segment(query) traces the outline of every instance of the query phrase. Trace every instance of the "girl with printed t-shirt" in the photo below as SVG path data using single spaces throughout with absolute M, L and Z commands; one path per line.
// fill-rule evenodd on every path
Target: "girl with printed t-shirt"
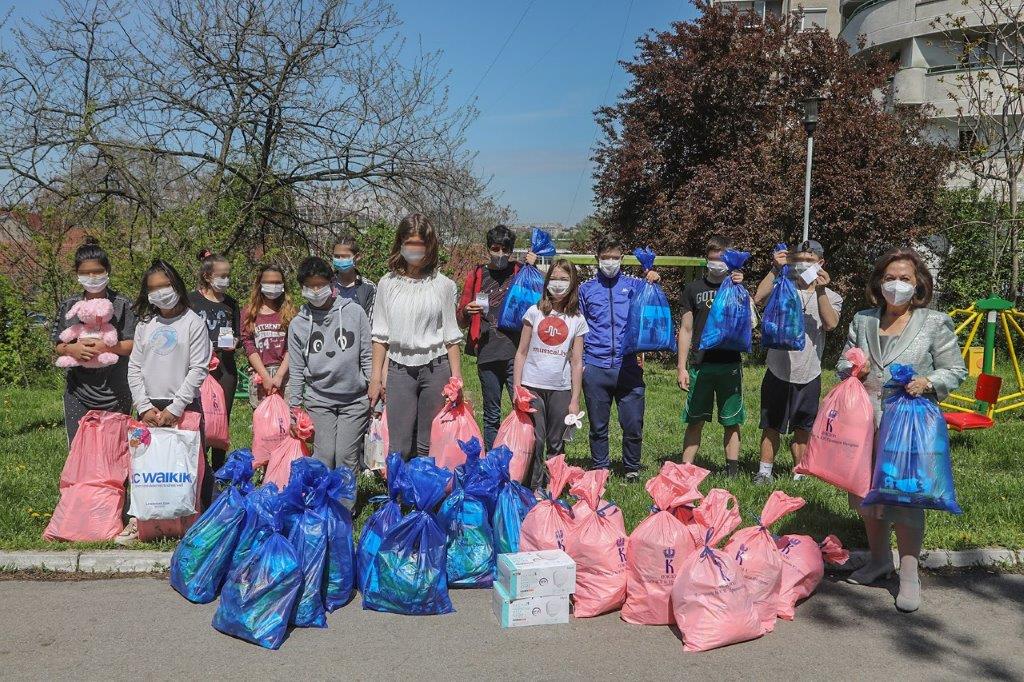
M 283 268 L 276 265 L 265 265 L 259 270 L 247 304 L 241 311 L 241 342 L 249 362 L 253 377 L 260 377 L 260 383 L 250 383 L 250 404 L 255 408 L 264 397 L 272 393 L 282 394 L 287 383 L 288 370 L 287 337 L 288 325 L 297 312 L 286 290 Z
M 535 491 L 544 488 L 546 474 L 545 459 L 562 453 L 566 428 L 565 419 L 568 414 L 578 414 L 583 372 L 583 338 L 589 328 L 579 309 L 578 287 L 579 283 L 576 267 L 566 259 L 558 259 L 548 268 L 541 301 L 526 312 L 523 319 L 524 325 L 515 360 L 514 383 L 530 391 L 533 397 L 535 436 L 534 452 L 525 478 Z
M 197 256 L 200 263 L 196 290 L 188 296 L 188 305 L 204 320 L 212 347 L 219 361 L 217 367 L 209 372 L 218 383 L 224 392 L 227 417 L 229 425 L 238 378 L 235 356 L 239 343 L 240 313 L 236 300 L 226 293 L 230 285 L 230 262 L 223 256 L 204 248 Z M 209 448 L 211 471 L 216 471 L 225 463 L 226 450 L 218 448 Z M 204 507 L 209 506 L 213 498 L 214 489 L 212 476 L 204 477 L 202 499 Z

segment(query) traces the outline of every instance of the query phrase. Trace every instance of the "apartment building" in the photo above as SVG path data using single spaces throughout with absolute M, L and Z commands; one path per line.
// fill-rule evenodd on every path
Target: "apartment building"
M 719 0 L 715 3 L 723 8 L 735 8 L 750 15 L 752 21 L 763 20 L 766 15 L 783 16 L 792 13 L 800 23 L 801 30 L 826 30 L 833 36 L 839 35 L 842 25 L 840 6 L 840 0 Z

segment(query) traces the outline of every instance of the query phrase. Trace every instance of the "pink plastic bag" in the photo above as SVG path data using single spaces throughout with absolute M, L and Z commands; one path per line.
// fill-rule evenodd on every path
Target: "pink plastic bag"
M 567 504 L 559 499 L 566 485 L 583 475 L 583 469 L 566 464 L 564 454 L 546 460 L 549 476 L 549 482 L 545 497 L 530 509 L 522 523 L 520 531 L 520 552 L 558 549 L 565 550 L 567 537 L 573 522 L 573 511 Z
M 683 485 L 696 489 L 711 472 L 705 469 L 692 464 L 681 464 L 666 462 L 666 465 L 671 464 L 671 468 L 662 467 L 662 473 L 669 476 L 678 481 Z M 702 546 L 703 539 L 696 530 L 693 514 L 694 506 L 691 502 L 676 507 L 673 511 L 674 516 L 686 526 L 694 538 L 694 549 Z
M 284 440 L 271 452 L 270 459 L 265 472 L 263 483 L 274 482 L 279 490 L 284 488 L 290 476 L 292 460 L 311 455 L 307 442 L 314 437 L 313 423 L 307 412 L 299 408 L 292 408 L 289 418 L 289 429 L 294 426 L 297 438 L 292 437 L 289 430 Z
M 520 386 L 514 388 L 513 410 L 503 421 L 500 426 L 494 444 L 494 448 L 505 444 L 514 454 L 509 466 L 510 478 L 521 483 L 533 456 L 535 437 L 533 421 L 530 415 L 536 411 L 532 406 L 533 397 L 530 391 Z
M 845 550 L 837 537 L 829 534 L 819 545 L 812 537 L 803 535 L 783 535 L 776 540 L 783 561 L 780 593 L 777 600 L 778 617 L 787 620 L 793 620 L 795 616 L 795 605 L 812 594 L 824 576 L 824 561 L 835 564 L 843 564 L 849 559 L 849 552 Z
M 289 437 L 290 418 L 288 405 L 280 394 L 272 394 L 262 399 L 253 413 L 252 422 L 253 439 L 252 446 L 254 468 L 268 465 L 271 453 Z
M 389 436 L 386 408 L 379 413 L 375 412 L 371 415 L 370 424 L 364 439 L 364 466 L 367 470 L 384 472 L 386 478 L 386 459 L 388 454 Z
M 704 651 L 760 637 L 763 633 L 746 580 L 734 559 L 724 552 L 713 548 L 740 523 L 740 516 L 735 497 L 725 490 L 712 489 L 693 513 L 695 525 L 693 530 L 701 539 L 701 549 L 688 557 L 681 567 L 671 594 L 673 612 L 687 651 Z
M 466 462 L 466 456 L 457 441 L 469 442 L 474 437 L 482 442 L 481 432 L 474 418 L 471 404 L 461 394 L 463 383 L 461 379 L 452 377 L 444 388 L 444 394 L 447 400 L 446 405 L 433 420 L 431 428 L 430 456 L 434 457 L 437 466 L 446 468 L 454 472 L 455 468 Z
M 851 375 L 828 393 L 818 411 L 803 460 L 793 468 L 794 473 L 811 475 L 862 498 L 869 493 L 872 473 L 872 454 L 875 428 L 873 408 L 868 394 L 858 376 L 867 361 L 862 349 L 854 347 L 845 352 L 845 356 L 852 364 Z
M 689 484 L 691 479 L 673 476 L 678 465 L 672 462 L 665 462 L 660 473 L 646 482 L 646 489 L 654 501 L 656 511 L 640 523 L 629 537 L 627 552 L 627 593 L 620 617 L 626 622 L 644 625 L 666 625 L 674 623 L 670 597 L 678 569 L 690 554 L 695 552 L 691 536 L 686 527 L 673 514 L 673 509 L 700 499 L 702 494 Z
M 200 394 L 204 419 L 204 436 L 208 447 L 226 450 L 230 448 L 230 442 L 227 407 L 224 391 L 212 374 L 208 374 L 201 385 Z M 219 360 L 214 354 L 210 361 L 210 370 L 216 369 L 219 364 Z
M 199 493 L 202 489 L 202 482 L 205 475 L 206 462 L 204 454 L 205 448 L 201 440 L 198 462 L 198 469 L 196 481 L 196 513 L 188 516 L 174 519 L 146 520 L 137 520 L 138 535 L 141 541 L 149 541 L 161 538 L 181 538 L 202 513 Z M 177 428 L 195 431 L 199 430 L 202 416 L 199 412 L 191 411 L 185 411 L 179 421 Z M 130 421 L 129 428 L 135 423 Z
M 601 499 L 609 472 L 603 469 L 584 472 L 571 486 L 571 493 L 591 509 L 582 519 L 577 518 L 570 529 L 565 550 L 576 562 L 577 583 L 574 598 L 574 615 L 579 618 L 597 616 L 620 608 L 626 596 L 626 552 L 627 538 L 622 514 L 618 507 Z
M 112 539 L 123 530 L 122 513 L 125 497 L 125 483 L 128 473 L 130 455 L 127 441 L 128 415 L 97 410 L 91 410 L 80 419 L 79 427 L 60 477 L 60 499 L 43 534 L 44 540 L 89 541 L 104 541 Z
M 805 502 L 802 498 L 792 497 L 781 491 L 774 491 L 766 502 L 757 525 L 745 528 L 735 532 L 724 548 L 725 553 L 734 558 L 747 581 L 761 625 L 767 633 L 773 631 L 777 614 L 777 606 L 781 587 L 783 560 L 769 528 L 783 516 L 804 506 Z

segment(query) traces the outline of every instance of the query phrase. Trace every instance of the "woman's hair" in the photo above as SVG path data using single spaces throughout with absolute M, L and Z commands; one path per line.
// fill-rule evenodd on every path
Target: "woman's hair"
M 200 266 L 197 277 L 197 289 L 203 288 L 209 286 L 212 273 L 215 264 L 220 263 L 230 263 L 227 258 L 221 255 L 204 248 L 197 253 L 197 260 L 200 262 Z
M 168 278 L 171 287 L 175 290 L 179 297 L 179 303 L 188 306 L 188 293 L 183 280 L 174 267 L 168 262 L 161 259 L 155 259 L 144 273 L 141 279 L 140 291 L 133 308 L 138 320 L 147 320 L 158 314 L 158 310 L 148 301 L 148 277 L 153 274 L 162 273 Z
M 882 279 L 887 268 L 892 263 L 898 261 L 908 261 L 914 266 L 917 284 L 913 297 L 910 304 L 912 308 L 926 307 L 932 299 L 934 285 L 932 275 L 924 261 L 915 250 L 908 248 L 894 248 L 883 254 L 876 262 L 867 284 L 866 295 L 873 304 L 885 308 L 886 302 L 882 292 Z
M 552 262 L 549 266 L 545 277 L 541 300 L 538 305 L 539 310 L 545 315 L 549 315 L 554 308 L 554 299 L 547 289 L 547 285 L 554 270 L 559 269 L 569 272 L 569 288 L 562 300 L 564 304 L 562 312 L 567 315 L 572 316 L 579 314 L 579 303 L 578 292 L 579 278 L 576 266 L 565 258 L 559 258 Z
M 76 272 L 82 263 L 88 260 L 96 260 L 100 262 L 109 274 L 111 268 L 108 255 L 100 245 L 97 239 L 91 236 L 87 236 L 75 252 L 75 266 Z
M 352 251 L 353 255 L 358 255 L 360 251 L 356 238 L 349 234 L 341 234 L 335 241 L 334 247 L 340 246 L 347 247 Z
M 425 242 L 426 252 L 420 264 L 421 271 L 429 276 L 437 269 L 439 245 L 434 227 L 425 215 L 418 213 L 414 213 L 403 218 L 399 224 L 388 261 L 388 269 L 394 273 L 407 274 L 407 264 L 401 253 L 401 249 L 404 242 L 411 237 L 418 236 Z
M 505 250 L 511 252 L 514 248 L 516 239 L 514 233 L 505 225 L 498 224 L 487 232 L 486 237 L 486 246 L 489 250 L 490 246 L 498 245 L 502 246 Z
M 281 266 L 274 264 L 267 264 L 259 268 L 256 274 L 254 283 L 247 303 L 246 316 L 242 323 L 243 329 L 253 330 L 256 319 L 263 305 L 268 302 L 261 289 L 261 278 L 267 271 L 276 272 L 282 276 L 282 284 L 285 284 L 285 273 Z M 286 329 L 297 312 L 291 301 L 286 286 L 285 290 L 279 299 L 280 305 L 281 326 Z
M 314 256 L 309 256 L 300 263 L 297 273 L 297 282 L 304 287 L 306 278 L 317 276 L 322 277 L 329 280 L 334 275 L 330 265 L 322 258 Z

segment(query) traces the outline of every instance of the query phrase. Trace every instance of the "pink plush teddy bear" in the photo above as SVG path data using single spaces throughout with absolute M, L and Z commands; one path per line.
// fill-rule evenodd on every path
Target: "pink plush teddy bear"
M 118 342 L 117 330 L 109 323 L 113 315 L 113 304 L 106 298 L 85 299 L 74 304 L 65 317 L 69 320 L 77 316 L 79 321 L 63 331 L 59 337 L 62 342 L 67 343 L 89 339 L 99 339 L 106 347 L 114 347 Z M 115 364 L 118 360 L 118 356 L 111 352 L 101 352 L 92 359 L 83 363 L 68 355 L 60 356 L 56 361 L 56 366 L 63 368 L 82 366 L 88 368 L 97 368 Z

